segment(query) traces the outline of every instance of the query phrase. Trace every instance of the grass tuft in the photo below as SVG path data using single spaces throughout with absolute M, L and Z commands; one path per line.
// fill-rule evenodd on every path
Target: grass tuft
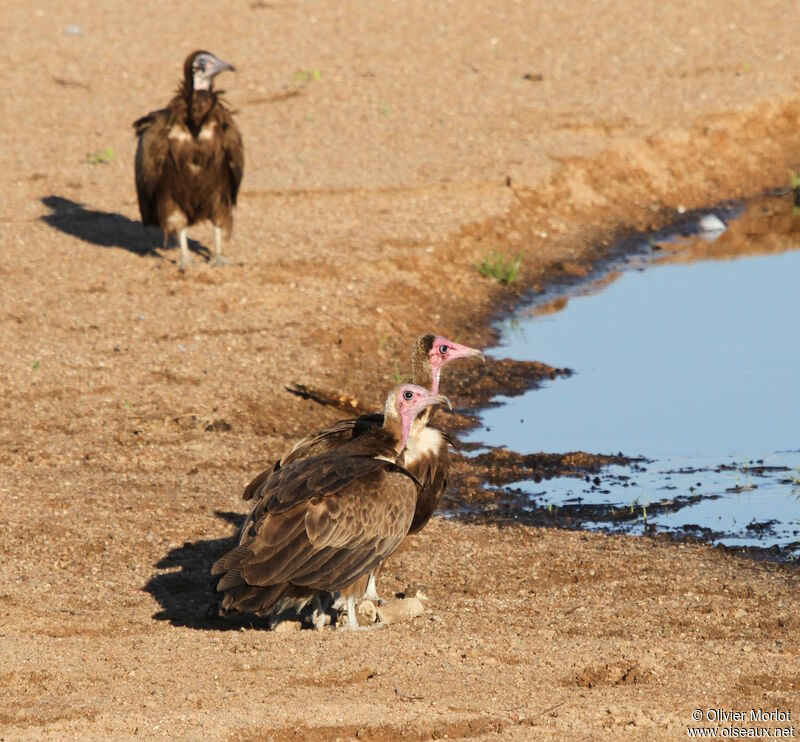
M 320 81 L 321 79 L 321 72 L 317 69 L 310 70 L 302 69 L 298 69 L 294 74 L 295 80 L 299 82 Z
M 112 147 L 107 147 L 103 150 L 98 150 L 93 152 L 87 153 L 85 162 L 91 165 L 108 164 L 114 161 L 115 157 L 115 153 Z
M 498 283 L 509 284 L 513 283 L 516 279 L 522 260 L 522 255 L 518 254 L 512 258 L 504 256 L 496 252 L 493 252 L 484 257 L 482 262 L 474 266 L 479 273 L 485 277 L 492 278 Z

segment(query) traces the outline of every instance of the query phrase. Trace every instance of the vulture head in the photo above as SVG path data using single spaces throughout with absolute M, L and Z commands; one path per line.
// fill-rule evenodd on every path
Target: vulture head
M 235 71 L 235 67 L 231 64 L 224 61 L 209 52 L 200 50 L 192 53 L 186 58 L 184 66 L 184 86 L 191 91 L 210 91 L 213 85 L 214 78 L 221 72 L 225 70 Z
M 431 334 L 427 334 L 420 337 L 416 342 L 412 353 L 413 375 L 415 381 L 429 387 L 433 394 L 438 394 L 440 373 L 443 366 L 452 361 L 460 358 L 475 357 L 484 358 L 483 353 L 479 350 L 453 342 L 444 337 Z
M 400 450 L 405 447 L 412 423 L 419 413 L 423 410 L 434 405 L 443 404 L 451 405 L 447 397 L 433 393 L 419 386 L 407 383 L 396 386 L 390 393 L 387 399 L 384 412 L 384 425 L 399 427 L 401 434 L 401 445 Z

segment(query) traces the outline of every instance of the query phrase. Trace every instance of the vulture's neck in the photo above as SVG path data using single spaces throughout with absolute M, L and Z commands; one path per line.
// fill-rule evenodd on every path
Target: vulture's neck
M 423 358 L 414 357 L 412 368 L 412 383 L 432 391 L 435 383 L 438 385 L 438 379 L 434 379 L 434 374 L 429 360 L 426 353 Z M 433 392 L 438 394 L 438 391 Z
M 421 414 L 412 424 L 406 448 L 403 454 L 403 465 L 407 468 L 411 469 L 431 458 L 439 456 L 444 439 L 440 431 L 435 428 L 427 426 Z
M 217 102 L 217 94 L 212 90 L 202 90 L 198 91 L 194 90 L 191 81 L 184 80 L 182 87 L 181 93 L 186 105 L 186 122 L 193 135 L 196 136 L 200 130 L 206 118 Z
M 412 382 L 417 385 L 429 390 L 434 394 L 438 394 L 438 370 L 434 373 L 426 352 L 422 357 L 414 355 L 412 371 L 413 377 Z M 423 410 L 418 417 L 417 420 L 423 427 L 428 424 L 434 413 L 435 407 L 431 406 Z

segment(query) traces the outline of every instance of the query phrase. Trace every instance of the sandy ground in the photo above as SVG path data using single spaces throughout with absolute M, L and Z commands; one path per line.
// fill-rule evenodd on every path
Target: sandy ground
M 690 208 L 785 183 L 800 157 L 796 2 L 577 2 L 254 2 L 186 4 L 10 0 L 0 7 L 4 75 L 0 114 L 0 641 L 0 739 L 420 739 L 455 737 L 511 739 L 683 739 L 694 708 L 791 710 L 800 689 L 796 569 L 762 564 L 700 546 L 436 518 L 384 571 L 385 594 L 422 582 L 431 596 L 425 614 L 413 622 L 366 634 L 230 630 L 208 619 L 207 567 L 232 543 L 243 485 L 295 437 L 342 415 L 285 393 L 284 384 L 298 382 L 354 397 L 365 407 L 378 406 L 418 334 L 431 329 L 477 346 L 492 342 L 488 320 L 526 288 L 583 272 L 619 231 L 661 224 L 681 205 Z M 134 191 L 132 120 L 168 101 L 187 52 L 208 48 L 241 68 L 224 82 L 243 131 L 247 162 L 228 268 L 177 272 L 176 249 L 161 250 L 159 235 L 140 229 Z M 491 251 L 524 255 L 520 281 L 508 290 L 479 275 L 473 266 Z M 202 255 L 212 236 L 203 225 L 190 231 Z M 455 389 L 477 371 L 466 365 L 449 375 Z

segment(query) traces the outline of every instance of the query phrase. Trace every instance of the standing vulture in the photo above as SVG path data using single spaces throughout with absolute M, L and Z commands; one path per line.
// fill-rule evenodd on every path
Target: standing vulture
M 450 438 L 429 424 L 435 409 L 429 406 L 414 422 L 404 455 L 404 467 L 410 471 L 421 484 L 409 533 L 416 533 L 428 522 L 446 489 L 450 465 L 449 452 Z M 448 363 L 459 358 L 484 357 L 481 351 L 432 334 L 425 334 L 417 339 L 412 350 L 413 383 L 438 395 L 441 369 Z M 382 425 L 384 421 L 382 413 L 375 413 L 340 421 L 330 427 L 301 439 L 274 465 L 275 472 L 293 462 L 332 450 Z M 262 494 L 262 485 L 273 473 L 268 469 L 256 477 L 245 489 L 242 499 L 258 501 Z M 379 600 L 374 573 L 368 582 L 365 598 Z M 242 535 L 249 526 L 249 517 L 242 526 Z
M 290 463 L 271 474 L 260 486 L 259 499 L 249 517 L 238 546 L 217 561 L 210 572 L 220 577 L 216 590 L 224 592 L 221 610 L 272 615 L 291 609 L 299 610 L 313 600 L 315 627 L 322 628 L 326 619 L 319 595 L 338 593 L 347 600 L 348 626 L 356 629 L 355 598 L 362 596 L 368 575 L 396 550 L 412 525 L 419 484 L 413 475 L 398 463 L 405 447 L 413 421 L 424 409 L 448 400 L 410 383 L 393 388 L 385 404 L 383 425 L 374 428 L 331 451 Z
M 181 253 L 179 267 L 186 271 L 192 261 L 188 248 L 187 227 L 203 220 L 211 220 L 215 229 L 215 251 L 211 264 L 220 265 L 229 262 L 222 252 L 222 229 L 229 238 L 232 227 L 232 215 L 243 174 L 244 158 L 242 138 L 230 112 L 213 88 L 215 76 L 225 70 L 235 70 L 232 65 L 205 51 L 195 51 L 185 59 L 184 78 L 175 96 L 166 108 L 150 113 L 134 122 L 138 143 L 135 161 L 135 177 L 140 213 L 144 224 L 158 226 L 163 230 L 165 246 L 169 235 L 178 233 Z

